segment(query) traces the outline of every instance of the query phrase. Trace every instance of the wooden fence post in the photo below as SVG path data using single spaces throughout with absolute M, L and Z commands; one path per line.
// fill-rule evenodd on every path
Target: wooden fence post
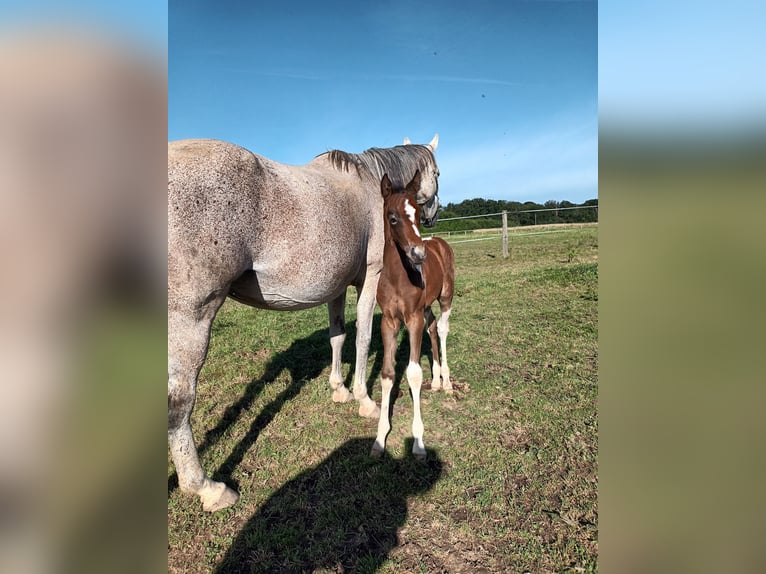
M 508 257 L 508 239 L 507 216 L 507 211 L 504 210 L 502 213 L 502 231 L 503 253 L 503 257 L 506 258 Z

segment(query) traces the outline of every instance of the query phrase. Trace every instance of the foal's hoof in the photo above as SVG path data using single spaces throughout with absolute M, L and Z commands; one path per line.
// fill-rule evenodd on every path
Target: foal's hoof
M 345 387 L 341 386 L 333 391 L 332 398 L 333 402 L 338 403 L 345 403 L 350 401 L 353 397 L 352 393 Z
M 239 494 L 233 490 L 227 487 L 224 483 L 220 482 L 209 481 L 209 484 L 205 485 L 198 493 L 202 502 L 203 510 L 207 512 L 214 512 L 234 505 L 240 498 Z
M 377 419 L 380 417 L 380 409 L 375 402 L 368 398 L 360 403 L 359 411 L 359 415 L 364 418 Z
M 422 438 L 416 438 L 414 441 L 412 451 L 415 459 L 419 461 L 426 461 L 426 453 L 425 446 L 423 442 Z

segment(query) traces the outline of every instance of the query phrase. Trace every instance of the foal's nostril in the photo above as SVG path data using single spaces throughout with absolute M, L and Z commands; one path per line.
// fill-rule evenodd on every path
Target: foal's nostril
M 410 257 L 414 264 L 419 264 L 425 260 L 426 256 L 425 248 L 422 246 L 413 246 L 410 251 Z

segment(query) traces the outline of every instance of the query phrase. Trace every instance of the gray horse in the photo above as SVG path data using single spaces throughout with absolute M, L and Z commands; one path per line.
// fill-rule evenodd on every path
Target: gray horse
M 289 166 L 261 157 L 237 145 L 215 140 L 186 140 L 168 143 L 168 439 L 181 490 L 199 495 L 207 512 L 232 506 L 240 496 L 230 488 L 207 477 L 200 464 L 190 425 L 198 375 L 206 357 L 212 321 L 227 296 L 261 309 L 298 310 L 328 303 L 330 324 L 329 332 L 333 358 L 330 380 L 333 401 L 344 402 L 352 399 L 341 374 L 341 349 L 345 339 L 344 315 L 347 286 L 354 285 L 358 292 L 356 354 L 353 391 L 361 416 L 376 418 L 381 412 L 366 390 L 366 368 L 378 280 L 382 268 L 383 238 L 383 204 L 379 181 L 386 172 L 394 184 L 404 187 L 418 169 L 423 177 L 417 200 L 422 206 L 421 222 L 428 227 L 435 223 L 438 209 L 438 169 L 433 154 L 439 141 L 437 136 L 427 145 L 410 144 L 352 154 L 336 150 L 319 155 L 305 166 Z

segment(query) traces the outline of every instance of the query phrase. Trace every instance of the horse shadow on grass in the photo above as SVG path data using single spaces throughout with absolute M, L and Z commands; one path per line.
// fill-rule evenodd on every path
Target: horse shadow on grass
M 338 572 L 376 572 L 399 543 L 397 531 L 406 521 L 408 513 L 407 497 L 425 494 L 442 476 L 442 462 L 434 451 L 428 450 L 427 462 L 417 460 L 409 454 L 401 459 L 390 458 L 374 459 L 370 457 L 371 439 L 353 437 L 314 467 L 306 470 L 283 486 L 263 503 L 234 539 L 216 570 L 216 574 L 227 574 L 271 572 L 312 572 L 320 569 Z M 412 445 L 410 440 L 404 452 L 410 452 Z
M 276 353 L 268 362 L 263 375 L 251 381 L 240 398 L 227 407 L 216 426 L 207 431 L 197 449 L 200 456 L 219 441 L 244 413 L 249 413 L 252 406 L 264 388 L 286 370 L 290 372 L 290 384 L 276 398 L 263 408 L 253 421 L 245 436 L 235 445 L 227 458 L 212 475 L 213 480 L 223 481 L 237 489 L 239 485 L 232 477 L 233 472 L 256 441 L 259 435 L 274 418 L 286 402 L 298 395 L 303 387 L 319 378 L 323 371 L 331 365 L 332 357 L 328 329 L 324 328 L 316 331 L 307 337 L 297 340 L 286 350 Z M 380 313 L 373 316 L 373 334 L 370 345 L 369 356 L 375 358 L 367 378 L 368 393 L 372 396 L 372 388 L 381 371 L 383 358 L 382 343 L 379 336 L 381 320 Z M 344 383 L 348 388 L 352 386 L 355 356 L 356 323 L 352 320 L 345 323 L 346 339 L 342 352 L 342 362 L 349 367 Z M 407 355 L 406 345 L 400 345 L 396 361 L 397 366 L 395 388 L 392 397 L 392 408 L 395 401 L 399 382 L 402 376 Z M 178 487 L 177 475 L 174 471 L 168 478 L 168 495 Z M 327 402 L 332 400 L 328 380 L 322 380 L 327 389 Z M 225 330 L 229 325 L 223 323 L 216 327 Z

